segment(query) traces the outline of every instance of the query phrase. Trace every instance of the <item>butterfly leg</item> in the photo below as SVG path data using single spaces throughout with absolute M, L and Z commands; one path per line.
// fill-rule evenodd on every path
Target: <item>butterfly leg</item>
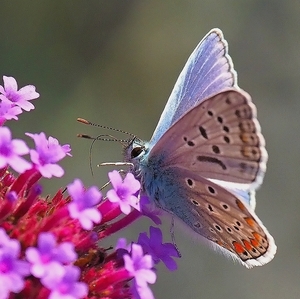
M 180 251 L 176 243 L 175 236 L 175 220 L 173 216 L 170 217 L 172 217 L 170 231 L 171 236 L 172 240 L 172 244 L 173 244 L 178 254 L 179 258 L 183 257 L 182 256 Z
M 104 162 L 106 163 L 102 163 L 97 165 L 98 167 L 103 166 L 128 166 L 133 167 L 134 165 L 133 163 L 127 162 Z

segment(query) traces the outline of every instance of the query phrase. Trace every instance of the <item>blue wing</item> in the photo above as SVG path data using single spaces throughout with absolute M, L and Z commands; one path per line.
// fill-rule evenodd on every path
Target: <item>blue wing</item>
M 220 29 L 212 29 L 202 40 L 197 46 L 189 58 L 178 78 L 152 137 L 150 143 L 150 148 L 154 145 L 166 131 L 171 126 L 184 114 L 190 109 L 194 107 L 207 98 L 228 88 L 233 87 L 238 88 L 237 83 L 237 75 L 234 69 L 231 58 L 228 54 L 228 45 Z

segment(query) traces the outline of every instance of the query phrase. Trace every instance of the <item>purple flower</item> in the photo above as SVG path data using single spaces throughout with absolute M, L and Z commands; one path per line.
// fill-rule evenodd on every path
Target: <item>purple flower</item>
M 19 91 L 16 80 L 12 77 L 3 76 L 4 87 L 0 85 L 0 94 L 1 92 L 0 99 L 3 101 L 9 101 L 13 103 L 21 108 L 26 111 L 30 111 L 30 110 L 34 109 L 34 107 L 32 103 L 28 102 L 29 101 L 35 99 L 39 97 L 39 93 L 35 92 L 35 88 L 33 85 L 29 85 L 22 87 Z
M 75 179 L 73 183 L 68 185 L 68 191 L 71 196 L 73 200 L 72 202 L 68 204 L 68 208 L 70 217 L 74 219 L 78 219 L 82 227 L 87 230 L 91 230 L 93 226 L 93 223 L 99 223 L 102 217 L 100 213 L 95 206 L 100 202 L 102 198 L 102 194 L 96 187 L 92 187 L 86 190 L 85 190 L 81 180 Z
M 129 254 L 129 253 L 131 250 L 131 244 L 127 245 L 127 240 L 124 238 L 119 238 L 115 247 L 115 249 L 117 253 L 118 258 L 122 259 L 125 254 Z
M 24 287 L 24 282 L 23 278 L 30 274 L 29 268 L 29 264 L 27 262 L 19 260 L 20 250 L 21 249 L 19 241 L 10 239 L 1 228 L 1 238 L 0 253 L 0 298 L 8 298 L 9 292 L 19 293 Z
M 144 255 L 142 247 L 138 244 L 132 244 L 131 257 L 127 253 L 123 256 L 125 268 L 134 279 L 135 280 L 133 285 L 135 290 L 139 295 L 143 299 L 153 298 L 152 293 L 147 284 L 147 283 L 151 283 L 151 284 L 155 283 L 156 279 L 156 275 L 152 268 L 153 268 L 153 261 L 151 255 L 148 254 Z M 151 293 L 152 297 L 149 296 Z M 147 296 L 146 298 L 145 293 Z
M 26 135 L 32 138 L 35 142 L 36 150 L 30 150 L 30 156 L 32 161 L 36 167 L 43 177 L 50 178 L 53 176 L 60 177 L 64 174 L 64 171 L 59 165 L 55 164 L 62 159 L 67 155 L 69 155 L 70 149 L 70 145 L 65 145 L 61 146 L 58 141 L 58 140 L 50 136 L 48 140 L 43 132 L 39 134 L 26 133 Z
M 161 260 L 169 270 L 173 271 L 177 269 L 177 265 L 171 256 L 175 257 L 179 257 L 179 253 L 175 247 L 172 243 L 162 243 L 162 234 L 161 229 L 150 226 L 150 239 L 146 233 L 140 233 L 137 243 L 143 247 L 143 250 L 151 255 L 155 264 L 159 263 Z
M 42 284 L 46 287 L 51 290 L 50 296 L 47 298 L 52 299 L 73 299 L 82 298 L 88 295 L 88 288 L 86 284 L 78 281 L 80 277 L 80 271 L 78 267 L 72 266 L 60 267 L 56 265 L 51 273 L 45 277 L 41 279 Z
M 148 197 L 144 195 L 142 195 L 140 199 L 141 211 L 143 215 L 149 217 L 156 225 L 160 225 L 162 223 L 158 215 L 161 215 L 161 210 L 156 207 L 152 204 L 151 203 Z
M 59 244 L 56 243 L 56 239 L 52 233 L 40 233 L 38 240 L 38 244 L 37 248 L 31 247 L 26 250 L 26 256 L 27 260 L 31 263 L 31 272 L 35 277 L 39 278 L 49 274 L 49 272 L 53 271 L 53 264 L 69 263 L 75 261 L 78 255 L 75 252 L 74 245 L 70 242 L 63 242 Z
M 109 178 L 114 189 L 107 191 L 107 197 L 110 202 L 115 202 L 119 203 L 121 211 L 126 215 L 130 213 L 132 207 L 137 208 L 135 209 L 140 210 L 140 206 L 139 199 L 135 195 L 140 189 L 140 182 L 135 179 L 132 173 L 127 174 L 123 181 L 121 176 L 118 171 L 114 170 L 108 174 Z
M 134 280 L 132 283 L 131 289 L 133 296 L 133 298 L 138 299 L 155 299 L 155 298 L 151 290 L 147 285 L 142 287 L 138 286 Z
M 12 140 L 11 138 L 11 134 L 10 130 L 6 127 L 0 127 L 0 168 L 4 168 L 7 164 L 11 166 L 17 172 L 21 173 L 30 168 L 31 168 L 31 164 L 19 156 L 27 154 L 29 150 L 27 146 L 23 140 L 16 139 Z
M 22 112 L 21 108 L 12 104 L 11 102 L 7 101 L 3 101 L 1 102 L 0 103 L 0 118 L 1 122 L 4 122 L 5 120 L 9 120 L 13 119 L 18 120 L 17 114 L 18 115 L 22 113 Z
M 14 242 L 14 240 L 11 240 L 9 236 L 7 235 L 5 230 L 2 228 L 0 228 L 0 248 L 7 246 L 9 246 L 10 242 Z
M 118 249 L 123 249 L 128 253 L 131 249 L 131 244 L 127 245 L 127 241 L 126 238 L 119 238 L 115 247 L 116 251 Z

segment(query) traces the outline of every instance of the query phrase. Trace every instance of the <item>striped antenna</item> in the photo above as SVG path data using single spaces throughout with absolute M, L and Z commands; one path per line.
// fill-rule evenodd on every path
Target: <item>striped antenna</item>
M 84 124 L 93 126 L 122 133 L 128 135 L 132 138 L 126 140 L 122 139 L 119 139 L 112 135 L 108 134 L 102 134 L 95 137 L 85 134 L 77 134 L 77 137 L 88 139 L 92 140 L 92 143 L 90 147 L 89 153 L 89 157 L 90 167 L 92 175 L 93 175 L 92 158 L 92 149 L 95 142 L 99 140 L 104 141 L 116 141 L 120 143 L 124 148 L 128 146 L 136 137 L 135 135 L 128 132 L 110 127 L 105 126 L 94 123 L 82 118 L 77 118 L 77 121 Z M 118 166 L 118 163 L 114 164 Z M 105 164 L 106 163 L 102 164 L 105 165 Z
M 87 125 L 89 125 L 102 128 L 105 129 L 114 131 L 122 133 L 130 136 L 134 138 L 136 137 L 135 135 L 126 131 L 120 130 L 121 129 L 116 129 L 114 128 L 101 125 L 94 123 L 91 122 L 85 119 L 81 118 L 77 118 L 77 121 Z

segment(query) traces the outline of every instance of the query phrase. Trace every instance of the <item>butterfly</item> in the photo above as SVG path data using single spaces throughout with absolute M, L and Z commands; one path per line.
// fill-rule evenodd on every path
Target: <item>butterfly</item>
M 264 141 L 256 115 L 256 109 L 249 94 L 239 88 L 232 60 L 228 53 L 228 45 L 220 29 L 212 29 L 197 46 L 187 61 L 175 85 L 150 141 L 146 142 L 134 137 L 124 150 L 124 160 L 132 164 L 131 171 L 140 182 L 143 191 L 155 205 L 179 219 L 216 249 L 235 259 L 248 268 L 264 265 L 273 259 L 276 252 L 276 246 L 274 240 L 255 213 L 255 190 L 261 185 L 266 168 L 267 154 Z

